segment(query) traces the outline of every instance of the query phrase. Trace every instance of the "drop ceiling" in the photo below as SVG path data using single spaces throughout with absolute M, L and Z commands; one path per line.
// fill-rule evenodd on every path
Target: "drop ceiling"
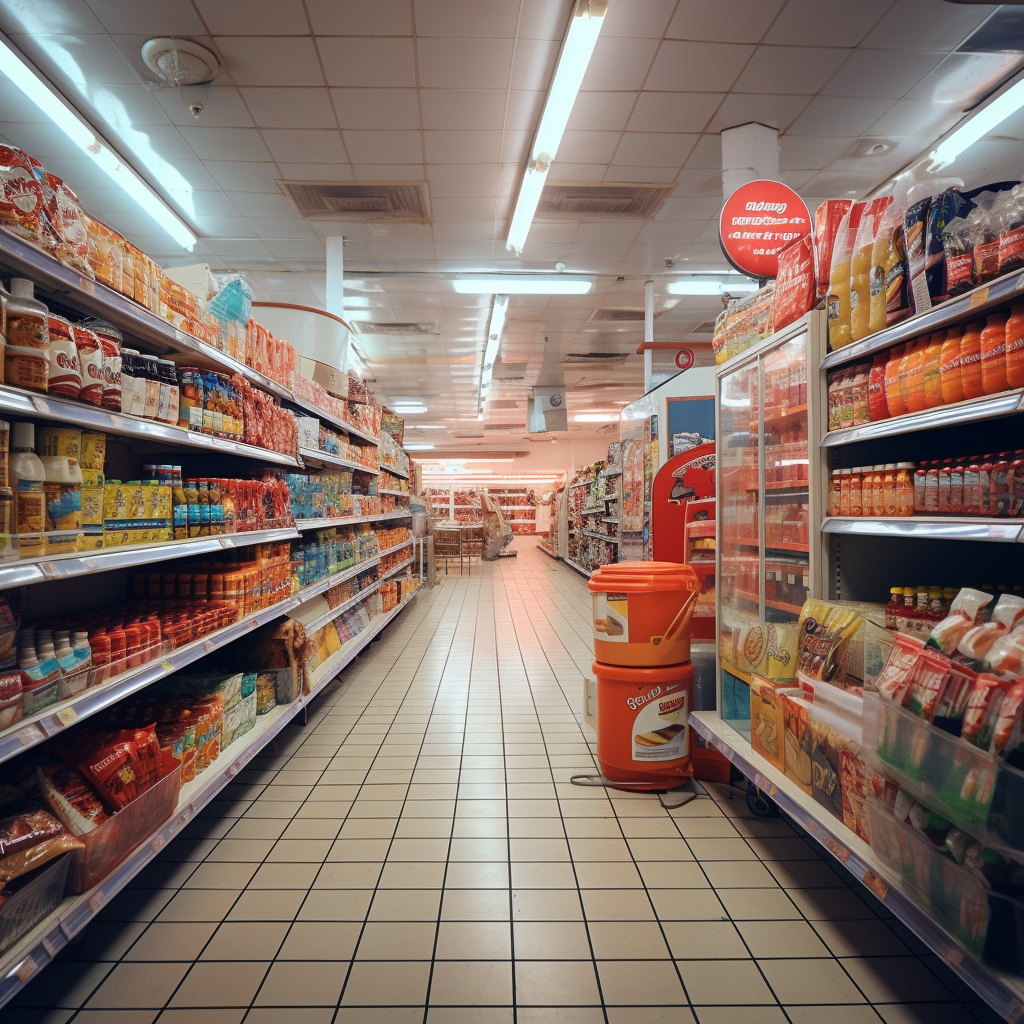
M 356 341 L 386 399 L 423 398 L 428 411 L 407 420 L 478 435 L 476 398 L 490 299 L 454 293 L 451 273 L 554 268 L 595 275 L 595 291 L 584 297 L 512 297 L 500 359 L 526 368 L 494 392 L 503 404 L 482 423 L 486 443 L 519 442 L 529 386 L 564 381 L 570 387 L 569 413 L 613 409 L 642 391 L 641 323 L 592 318 L 598 308 L 641 310 L 645 277 L 656 279 L 656 338 L 680 341 L 722 309 L 719 299 L 669 297 L 663 290 L 671 272 L 725 271 L 715 232 L 721 197 L 720 130 L 755 119 L 780 129 L 781 177 L 814 206 L 824 197 L 865 194 L 931 146 L 971 106 L 1021 67 L 1021 32 L 1006 8 L 909 0 L 610 0 L 609 14 L 548 181 L 565 184 L 636 183 L 674 187 L 652 220 L 558 215 L 535 220 L 521 260 L 504 249 L 508 220 L 572 5 L 566 0 L 0 0 L 0 29 L 186 218 L 201 238 L 192 256 L 177 247 L 19 94 L 0 78 L 0 133 L 68 180 L 86 204 L 165 265 L 205 260 L 216 270 L 245 270 L 261 299 L 324 306 L 326 237 L 346 237 L 346 316 L 355 320 L 436 325 L 437 333 L 359 334 Z M 418 224 L 301 218 L 278 184 L 279 180 L 348 183 L 425 183 L 431 222 Z M 158 89 L 139 52 L 153 36 L 184 36 L 212 49 L 226 70 L 208 89 Z M 953 171 L 972 182 L 1021 174 L 1023 115 L 974 148 Z M 622 365 L 566 364 L 566 356 L 592 352 L 631 355 Z M 197 99 L 205 107 L 198 121 L 187 108 Z M 419 436 L 436 443 L 447 434 L 435 430 Z

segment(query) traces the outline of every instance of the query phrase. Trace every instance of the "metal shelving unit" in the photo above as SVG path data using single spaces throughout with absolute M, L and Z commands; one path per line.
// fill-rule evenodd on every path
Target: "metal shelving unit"
M 371 467 L 363 463 L 348 459 L 315 449 L 300 447 L 299 453 L 304 461 L 315 461 L 324 464 L 354 469 L 352 470 L 374 475 L 378 475 L 381 471 L 377 468 Z
M 1012 543 L 1024 541 L 1024 524 L 1014 519 L 987 519 L 963 517 L 934 517 L 917 515 L 903 518 L 843 517 L 824 518 L 821 528 L 824 533 L 836 535 L 911 538 L 941 540 L 985 541 Z
M 412 513 L 405 511 L 395 511 L 386 513 L 373 514 L 362 516 L 357 515 L 341 517 L 296 520 L 296 529 L 300 531 L 317 530 L 335 527 L 410 518 Z

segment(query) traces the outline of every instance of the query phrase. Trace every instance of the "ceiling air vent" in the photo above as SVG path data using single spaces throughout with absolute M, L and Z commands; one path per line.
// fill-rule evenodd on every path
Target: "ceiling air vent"
M 585 353 L 569 353 L 562 359 L 563 365 L 622 365 L 628 357 L 628 353 L 605 353 L 587 352 Z
M 597 308 L 588 318 L 588 322 L 637 322 L 641 324 L 644 320 L 645 314 L 643 309 L 621 308 Z M 654 318 L 657 319 L 666 311 L 662 310 L 656 312 Z
M 435 335 L 439 333 L 437 324 L 428 322 L 378 322 L 354 320 L 353 324 L 360 335 L 375 335 L 402 336 L 410 334 Z
M 488 403 L 488 408 L 496 410 L 501 409 L 505 410 L 518 408 L 522 402 L 515 400 L 490 400 Z
M 526 424 L 522 422 L 517 423 L 513 422 L 509 423 L 495 423 L 485 422 L 485 429 L 490 430 L 502 431 L 521 430 L 526 429 Z
M 492 377 L 492 388 L 521 388 L 525 386 L 526 375 L 525 374 L 518 376 Z
M 426 182 L 362 184 L 331 182 L 278 180 L 278 184 L 299 215 L 310 220 L 331 219 L 428 223 L 431 219 L 428 192 Z
M 538 215 L 563 215 L 576 217 L 588 215 L 612 216 L 647 220 L 655 216 L 675 189 L 677 185 L 627 184 L 574 184 L 548 183 L 544 187 L 537 210 Z
M 715 324 L 715 320 L 705 320 L 696 326 L 690 333 L 690 335 L 713 335 Z

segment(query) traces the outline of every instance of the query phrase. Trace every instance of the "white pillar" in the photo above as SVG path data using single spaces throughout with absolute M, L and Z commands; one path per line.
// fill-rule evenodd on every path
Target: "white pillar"
M 654 283 L 653 279 L 648 279 L 644 284 L 645 296 L 645 324 L 644 339 L 646 343 L 654 342 Z M 652 385 L 653 361 L 653 352 L 652 348 L 646 348 L 644 352 L 645 393 L 651 389 Z
M 344 296 L 344 239 L 340 235 L 326 239 L 326 310 L 340 318 L 345 317 Z M 348 353 L 351 342 L 346 331 L 340 366 L 343 370 L 348 370 Z
M 761 179 L 779 180 L 779 147 L 778 130 L 756 122 L 751 122 L 721 131 L 723 195 L 727 198 L 740 186 L 754 180 Z

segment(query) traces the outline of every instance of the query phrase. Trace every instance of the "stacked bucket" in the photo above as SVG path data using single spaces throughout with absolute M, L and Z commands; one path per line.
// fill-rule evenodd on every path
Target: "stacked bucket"
M 588 585 L 593 596 L 594 672 L 597 690 L 598 761 L 605 780 L 611 785 L 640 790 L 660 790 L 678 787 L 692 777 L 692 770 L 688 718 L 693 702 L 693 666 L 690 660 L 690 621 L 700 590 L 700 581 L 691 566 L 672 562 L 637 561 L 610 564 L 595 571 Z

